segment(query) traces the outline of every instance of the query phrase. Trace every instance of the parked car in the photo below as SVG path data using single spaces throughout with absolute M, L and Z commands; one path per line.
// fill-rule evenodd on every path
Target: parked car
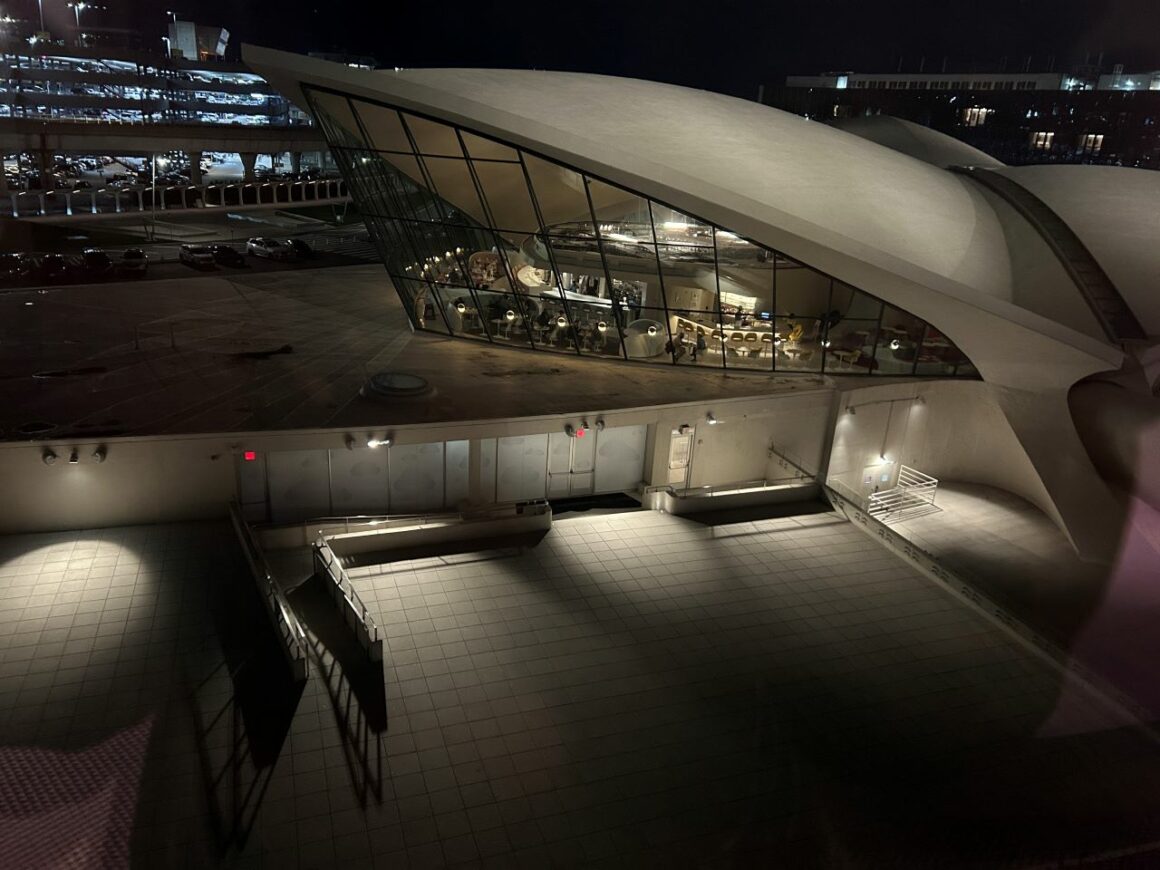
M 307 259 L 311 259 L 315 257 L 315 252 L 308 243 L 301 239 L 295 238 L 287 238 L 285 243 L 292 251 L 296 256 Z
M 81 267 L 86 277 L 105 277 L 113 271 L 113 263 L 110 257 L 102 250 L 98 248 L 88 248 L 83 251 L 81 259 Z
M 180 262 L 197 268 L 214 266 L 215 262 L 213 251 L 209 246 L 194 244 L 185 244 L 180 247 L 179 256 Z
M 6 253 L 0 255 L 0 281 L 7 283 L 13 283 L 25 280 L 32 274 L 33 264 L 30 258 L 25 253 Z
M 293 249 L 276 239 L 263 237 L 257 237 L 247 240 L 247 251 L 249 255 L 274 259 L 288 259 L 293 256 Z
M 58 253 L 50 253 L 41 258 L 38 270 L 39 278 L 45 282 L 56 283 L 64 282 L 69 276 L 69 266 L 65 257 Z
M 147 273 L 148 261 L 148 256 L 142 249 L 134 248 L 125 250 L 117 265 L 117 271 L 122 274 L 127 275 L 143 276 Z
M 237 249 L 232 246 L 224 244 L 216 244 L 210 246 L 214 260 L 219 265 L 238 267 L 243 267 L 248 264 L 243 254 Z

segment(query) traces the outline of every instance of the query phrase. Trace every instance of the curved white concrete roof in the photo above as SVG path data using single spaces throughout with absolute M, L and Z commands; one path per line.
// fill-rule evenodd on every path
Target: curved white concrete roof
M 949 166 L 973 166 L 985 168 L 1002 168 L 1005 164 L 970 145 L 938 131 L 907 120 L 885 115 L 872 116 L 828 121 L 828 125 L 941 168 Z
M 368 72 L 290 54 L 246 46 L 245 60 L 302 107 L 301 82 L 399 106 L 488 134 L 636 190 L 770 246 L 878 296 L 935 324 L 955 341 L 989 379 L 1016 384 L 1071 383 L 1089 373 L 1119 367 L 1122 356 L 1084 324 L 1062 325 L 1052 313 L 1019 306 L 1019 277 L 1028 269 L 1013 262 L 1003 221 L 990 201 L 970 180 L 857 137 L 752 102 L 682 87 L 595 75 L 535 71 L 439 69 Z M 1079 294 L 1071 285 L 1058 291 Z
M 1150 337 L 1160 336 L 1160 172 L 1107 166 L 1043 165 L 1005 168 L 1003 172 L 1045 202 L 1079 237 L 1111 279 Z

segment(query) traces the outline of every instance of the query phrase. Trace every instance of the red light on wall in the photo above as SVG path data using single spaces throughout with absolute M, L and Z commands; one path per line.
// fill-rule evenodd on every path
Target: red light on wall
M 254 451 L 245 451 L 243 454 L 243 459 L 248 462 L 255 461 L 257 457 L 257 453 Z
M 575 435 L 576 438 L 583 438 L 585 435 L 587 430 L 583 427 L 581 427 L 576 430 Z

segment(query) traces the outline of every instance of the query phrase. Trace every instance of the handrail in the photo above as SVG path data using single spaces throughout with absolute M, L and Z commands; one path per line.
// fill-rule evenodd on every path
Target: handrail
M 300 681 L 305 680 L 309 672 L 308 660 L 306 656 L 306 637 L 305 632 L 278 588 L 259 545 L 243 515 L 237 501 L 230 501 L 230 515 L 235 532 L 269 615 L 283 642 L 282 646 L 295 679 Z
M 896 486 L 888 490 L 876 492 L 869 496 L 867 511 L 878 520 L 891 514 L 895 520 L 900 519 L 905 512 L 925 507 L 933 506 L 938 486 L 938 479 L 904 465 L 900 469 Z
M 362 600 L 337 556 L 330 547 L 325 537 L 320 532 L 313 546 L 314 554 L 320 566 L 329 578 L 336 592 L 341 593 L 344 603 L 361 623 L 366 636 L 366 650 L 372 661 L 381 661 L 383 653 L 379 629 L 365 604 Z
M 793 467 L 801 478 L 816 479 L 818 472 L 810 471 L 801 457 L 779 446 L 775 442 L 771 441 L 767 449 L 770 458 L 776 457 L 783 468 Z

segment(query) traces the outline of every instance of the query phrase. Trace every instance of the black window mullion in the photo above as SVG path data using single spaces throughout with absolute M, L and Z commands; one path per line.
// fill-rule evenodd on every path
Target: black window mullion
M 465 158 L 467 168 L 488 225 L 483 229 L 491 237 L 508 279 L 516 307 L 524 324 L 524 330 L 528 338 L 530 346 L 535 349 L 533 333 L 527 314 L 527 308 L 517 288 L 517 281 L 506 252 L 504 241 L 496 228 L 496 221 L 484 192 L 482 184 L 475 170 L 473 159 L 468 156 L 469 152 L 464 141 L 459 127 L 454 127 L 457 140 Z M 465 270 L 469 280 L 471 284 L 469 271 Z
M 455 335 L 456 333 L 452 325 L 441 296 L 435 290 L 434 286 L 426 277 L 422 269 L 415 280 L 426 283 L 428 296 L 434 301 L 449 335 Z M 400 233 L 406 233 L 409 243 L 410 253 L 414 256 L 419 256 L 423 248 L 418 244 L 415 236 L 410 227 L 406 225 L 400 226 L 398 221 L 391 221 Z M 359 112 L 355 108 L 348 96 L 347 102 L 361 134 L 366 142 L 372 141 Z M 384 183 L 388 180 L 379 178 L 377 169 L 371 173 L 376 176 L 375 186 L 383 188 L 382 198 L 385 204 L 389 199 L 393 201 L 395 197 L 389 189 L 391 185 Z M 418 318 L 413 303 L 406 307 L 413 309 L 409 312 L 413 327 L 419 328 Z M 409 140 L 413 146 L 413 141 Z M 402 293 L 400 298 L 404 298 Z
M 829 348 L 826 344 L 830 341 L 829 336 L 829 315 L 833 305 L 833 295 L 834 281 L 830 277 L 827 299 L 827 303 L 824 311 L 821 316 L 821 349 L 822 353 L 821 368 L 821 373 L 825 373 L 828 360 L 828 354 Z
M 916 346 L 915 351 L 911 374 L 913 376 L 917 376 L 917 367 L 929 328 L 929 324 L 924 321 L 923 328 L 920 340 Z
M 554 250 L 544 217 L 539 204 L 537 195 L 525 162 L 522 150 L 517 150 L 520 164 L 530 195 L 537 222 L 543 235 L 544 244 L 558 294 L 567 316 L 574 346 L 577 353 L 581 354 L 579 337 L 561 280 L 558 265 L 554 255 Z
M 724 336 L 723 319 L 721 304 L 721 298 L 719 274 L 719 266 L 716 241 L 716 226 L 712 225 L 714 230 L 712 235 L 713 249 L 714 275 L 716 294 L 716 308 L 717 322 L 719 329 L 721 345 L 722 364 L 724 369 L 728 370 L 727 355 L 727 347 Z
M 874 341 L 871 347 L 871 358 L 867 367 L 867 374 L 872 376 L 877 365 L 877 353 L 882 341 L 882 326 L 884 319 L 884 312 L 886 304 L 879 299 L 879 312 Z
M 652 241 L 652 249 L 655 260 L 661 294 L 662 308 L 665 314 L 665 327 L 670 347 L 676 348 L 671 327 L 672 316 L 667 303 L 667 296 L 661 263 L 659 247 L 655 230 L 655 220 L 653 212 L 651 198 L 646 198 L 648 213 L 650 234 Z M 675 353 L 670 353 L 670 362 L 676 364 Z
M 589 184 L 589 179 L 586 174 L 582 174 L 583 183 L 594 233 L 606 281 L 613 314 L 613 319 L 617 328 L 622 358 L 628 359 L 624 331 L 620 322 L 622 306 L 614 294 L 614 289 L 604 250 L 598 221 L 597 221 Z

